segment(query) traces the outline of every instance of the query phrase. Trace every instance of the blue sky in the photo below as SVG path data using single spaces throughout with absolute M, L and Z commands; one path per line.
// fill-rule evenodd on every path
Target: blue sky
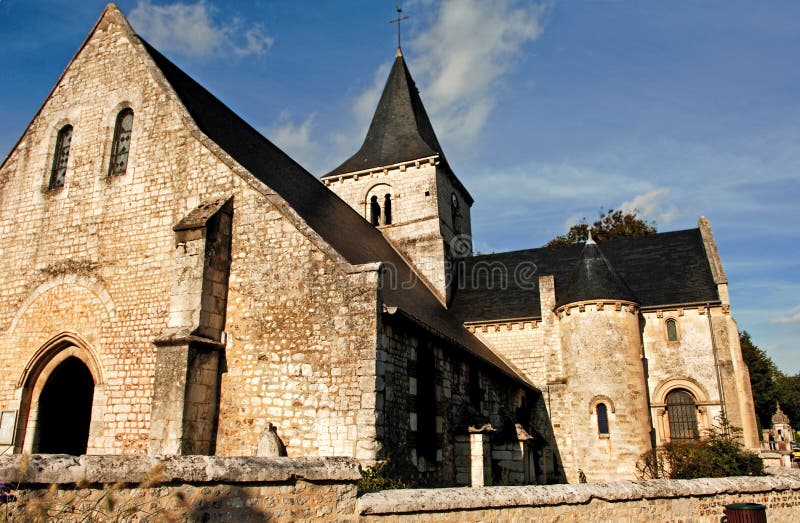
M 476 199 L 472 216 L 476 248 L 486 253 L 540 246 L 583 216 L 592 221 L 601 207 L 638 208 L 663 231 L 694 227 L 700 215 L 710 218 L 729 279 L 734 316 L 785 372 L 800 372 L 800 272 L 798 223 L 800 191 L 800 1 L 740 2 L 571 1 L 567 2 L 414 0 L 401 4 L 410 19 L 404 23 L 404 53 L 450 163 Z M 359 147 L 394 55 L 396 32 L 388 20 L 394 16 L 395 1 L 213 1 L 125 0 L 117 4 L 143 36 L 316 175 L 331 170 Z M 0 155 L 6 156 L 101 12 L 105 2 L 49 0 L 0 0 L 0 66 L 6 81 L 0 84 Z

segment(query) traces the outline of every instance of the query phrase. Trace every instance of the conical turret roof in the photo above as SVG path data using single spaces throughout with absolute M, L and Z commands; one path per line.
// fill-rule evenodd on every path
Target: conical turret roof
M 402 52 L 398 49 L 396 57 L 363 144 L 354 155 L 324 177 L 332 176 L 384 166 L 439 155 L 444 164 L 444 156 L 420 97 L 418 90 L 405 62 Z
M 592 239 L 590 235 L 582 251 L 581 256 L 573 273 L 564 291 L 558 293 L 557 307 L 571 303 L 599 299 L 610 299 L 627 301 L 639 303 L 639 300 L 627 284 L 615 271 L 596 243 Z

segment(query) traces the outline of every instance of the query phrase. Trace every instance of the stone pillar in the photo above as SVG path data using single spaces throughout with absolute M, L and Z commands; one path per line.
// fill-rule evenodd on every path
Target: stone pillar
M 185 341 L 159 344 L 157 350 L 153 405 L 151 416 L 150 453 L 171 455 L 190 454 L 213 454 L 218 411 L 220 347 L 200 342 Z
M 490 437 L 492 429 L 485 429 L 481 428 L 479 432 L 473 432 L 474 429 L 470 429 L 470 451 L 471 473 L 471 486 L 476 487 L 491 486 L 492 482 L 491 465 L 492 453 Z

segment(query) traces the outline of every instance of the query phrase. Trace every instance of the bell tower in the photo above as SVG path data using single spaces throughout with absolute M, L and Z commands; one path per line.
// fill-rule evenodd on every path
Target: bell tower
M 402 51 L 398 48 L 394 62 L 365 139 L 360 149 L 337 168 L 322 177 L 324 183 L 386 236 L 397 250 L 408 260 L 444 304 L 448 302 L 454 272 L 451 267 L 457 259 L 472 254 L 470 208 L 474 200 L 448 164 L 405 61 Z

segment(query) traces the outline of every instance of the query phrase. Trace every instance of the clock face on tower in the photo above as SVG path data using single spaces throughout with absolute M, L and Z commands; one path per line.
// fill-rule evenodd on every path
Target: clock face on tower
M 451 193 L 451 203 L 454 208 L 458 208 L 458 199 L 455 193 Z

